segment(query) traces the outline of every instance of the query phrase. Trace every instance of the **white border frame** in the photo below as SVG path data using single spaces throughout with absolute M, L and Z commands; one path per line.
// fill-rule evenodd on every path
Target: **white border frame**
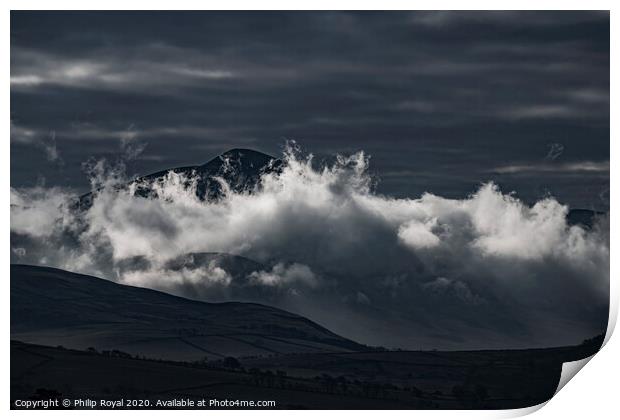
M 385 10 L 455 10 L 473 10 L 610 10 L 611 38 L 611 74 L 618 74 L 619 20 L 613 7 L 619 2 L 593 0 L 589 1 L 558 0 L 486 1 L 407 1 L 385 0 L 379 3 L 360 0 L 354 1 L 298 0 L 293 3 L 275 0 L 218 2 L 189 0 L 163 1 L 159 0 L 88 2 L 73 0 L 58 0 L 52 3 L 38 0 L 10 1 L 0 19 L 2 30 L 2 56 L 5 72 L 5 93 L 1 102 L 3 112 L 2 127 L 7 138 L 2 143 L 0 156 L 3 173 L 0 180 L 6 199 L 1 209 L 5 248 L 0 254 L 2 261 L 3 300 L 2 323 L 5 338 L 9 336 L 10 298 L 9 287 L 10 243 L 10 200 L 8 195 L 10 188 L 10 114 L 10 10 L 80 10 L 84 9 L 107 10 L 128 10 L 145 9 L 168 10 L 209 10 L 370 10 L 379 7 Z M 618 309 L 618 284 L 616 280 L 619 268 L 616 248 L 611 248 L 610 319 L 605 346 L 579 375 L 579 379 L 572 381 L 547 403 L 526 409 L 490 411 L 310 411 L 211 411 L 207 413 L 197 410 L 172 413 L 168 411 L 98 411 L 10 411 L 11 418 L 80 418 L 87 417 L 107 419 L 112 415 L 121 418 L 150 417 L 154 419 L 166 419 L 171 415 L 202 419 L 206 416 L 237 418 L 251 415 L 253 419 L 284 419 L 291 415 L 300 420 L 314 420 L 315 416 L 354 417 L 365 419 L 384 414 L 396 419 L 427 418 L 445 419 L 450 418 L 513 418 L 537 411 L 536 418 L 610 418 L 618 410 L 616 384 L 619 365 L 620 345 L 617 338 L 608 343 L 616 324 Z M 617 161 L 617 147 L 612 140 L 617 137 L 618 106 L 618 85 L 612 76 L 610 84 L 610 160 L 612 168 Z M 9 347 L 7 339 L 2 348 L 2 392 L 5 410 L 9 411 Z M 610 190 L 611 208 L 618 209 L 617 173 L 612 169 L 610 174 Z M 618 225 L 611 219 L 611 243 L 618 237 Z

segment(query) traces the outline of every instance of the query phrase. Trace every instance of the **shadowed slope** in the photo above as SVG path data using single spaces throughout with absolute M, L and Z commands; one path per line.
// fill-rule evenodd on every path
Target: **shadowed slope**
M 270 354 L 359 349 L 363 346 L 341 337 L 305 318 L 288 312 L 264 305 L 237 302 L 214 304 L 189 300 L 148 289 L 126 286 L 97 278 L 46 267 L 11 265 L 11 338 L 33 343 L 80 348 L 118 349 L 126 352 L 176 360 L 197 360 L 203 357 L 244 356 Z

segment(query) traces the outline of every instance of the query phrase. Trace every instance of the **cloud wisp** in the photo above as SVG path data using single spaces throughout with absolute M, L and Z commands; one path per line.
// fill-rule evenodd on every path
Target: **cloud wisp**
M 610 166 L 609 161 L 600 162 L 590 161 L 583 161 L 579 162 L 553 163 L 546 162 L 544 163 L 528 164 L 519 164 L 496 167 L 491 172 L 503 174 L 507 173 L 508 174 L 525 172 L 534 173 L 586 173 L 590 172 L 593 173 L 608 174 L 610 170 Z

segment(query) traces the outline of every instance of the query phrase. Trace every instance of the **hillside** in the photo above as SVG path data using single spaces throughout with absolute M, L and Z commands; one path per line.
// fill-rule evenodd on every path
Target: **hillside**
M 235 302 L 213 304 L 186 299 L 148 289 L 122 285 L 98 278 L 46 267 L 11 265 L 11 338 L 31 343 L 82 349 L 93 347 L 99 349 L 116 349 L 127 353 L 172 360 L 218 359 L 227 356 L 249 356 L 363 349 L 363 346 L 339 336 L 303 317 L 271 307 L 258 304 Z

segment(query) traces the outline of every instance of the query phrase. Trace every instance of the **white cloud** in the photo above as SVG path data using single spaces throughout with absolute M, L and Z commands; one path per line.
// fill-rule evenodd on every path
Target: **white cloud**
M 252 272 L 249 276 L 250 281 L 258 284 L 270 286 L 288 285 L 298 283 L 312 287 L 316 285 L 317 281 L 315 275 L 309 267 L 305 265 L 296 263 L 289 265 L 288 266 L 282 263 L 278 263 L 273 267 L 271 271 L 259 271 Z
M 413 221 L 407 222 L 400 226 L 398 232 L 398 236 L 406 245 L 416 249 L 431 248 L 439 245 L 441 241 L 432 231 L 432 229 L 436 224 L 436 218 L 423 223 L 415 220 Z
M 213 59 L 195 50 L 187 50 L 158 45 L 151 45 L 138 52 L 131 53 L 131 58 L 111 54 L 105 51 L 99 51 L 91 57 L 85 56 L 79 58 L 54 55 L 48 53 L 20 48 L 15 48 L 12 54 L 12 59 L 10 83 L 12 89 L 30 89 L 45 85 L 57 85 L 71 87 L 142 90 L 156 86 L 160 89 L 180 87 L 208 81 L 219 81 L 241 77 L 234 71 L 227 68 L 221 68 L 210 63 Z M 169 54 L 164 61 L 160 58 L 163 52 Z
M 37 131 L 17 124 L 11 120 L 10 123 L 10 138 L 11 142 L 27 144 L 35 143 L 39 134 Z
M 178 270 L 164 269 L 165 268 L 130 271 L 123 274 L 122 281 L 126 284 L 136 286 L 153 288 L 177 294 L 180 288 L 190 286 L 204 290 L 214 286 L 221 286 L 225 287 L 231 284 L 232 279 L 231 275 L 212 261 L 208 265 L 192 269 L 184 267 Z
M 423 313 L 427 324 L 450 331 L 457 319 L 464 318 L 455 333 L 468 330 L 464 325 L 472 321 L 471 337 L 480 337 L 480 328 L 495 336 L 509 333 L 514 326 L 526 323 L 531 339 L 548 345 L 571 342 L 594 324 L 584 309 L 607 304 L 609 277 L 609 235 L 607 227 L 590 231 L 566 223 L 567 208 L 550 197 L 530 207 L 491 184 L 483 185 L 474 195 L 461 199 L 448 199 L 428 193 L 417 199 L 396 199 L 372 193 L 367 157 L 362 153 L 340 158 L 331 166 L 315 169 L 310 158 L 296 158 L 289 152 L 283 173 L 263 176 L 261 189 L 253 194 L 230 192 L 219 201 L 203 202 L 197 199 L 191 181 L 173 172 L 155 187 L 158 199 L 133 196 L 133 192 L 112 187 L 123 181 L 123 171 L 106 169 L 101 163 L 93 164 L 94 186 L 105 186 L 95 197 L 92 207 L 79 217 L 67 211 L 71 196 L 58 190 L 11 191 L 11 233 L 37 239 L 11 245 L 25 249 L 27 262 L 47 264 L 206 300 L 250 300 L 281 306 L 323 321 L 345 336 L 350 328 L 359 335 L 352 337 L 370 342 L 395 340 L 396 326 L 410 332 L 400 338 L 411 344 L 433 333 L 415 324 Z M 173 271 L 166 263 L 190 253 L 215 252 L 244 256 L 265 265 L 265 270 L 252 270 L 246 279 L 238 279 L 227 269 L 216 263 Z M 526 317 L 535 312 L 550 322 L 571 322 L 578 327 L 556 339 Z M 442 293 L 455 300 L 449 308 L 429 304 L 428 298 Z M 370 314 L 349 306 L 346 302 L 372 303 L 375 319 L 369 320 Z M 123 269 L 124 262 L 137 258 L 149 261 L 148 266 Z M 368 330 L 363 326 L 372 322 L 393 327 Z M 551 294 L 563 296 L 553 303 L 539 297 Z M 504 313 L 501 326 L 493 314 Z
M 17 189 L 11 188 L 10 193 L 11 215 L 11 232 L 28 235 L 35 238 L 41 239 L 61 234 L 63 229 L 71 227 L 75 223 L 75 219 L 69 208 L 69 204 L 73 198 L 72 194 L 57 188 L 48 189 L 41 187 L 36 187 L 29 189 Z
M 525 172 L 554 172 L 558 173 L 571 172 L 609 172 L 610 168 L 610 164 L 609 161 L 584 161 L 580 162 L 552 163 L 547 162 L 543 163 L 519 164 L 509 165 L 497 167 L 492 169 L 491 172 L 500 173 L 508 173 L 506 174 Z
M 499 115 L 508 119 L 520 120 L 523 119 L 560 118 L 569 118 L 577 116 L 581 113 L 579 110 L 573 107 L 566 105 L 552 104 L 544 105 L 534 104 L 527 106 L 520 106 L 512 108 L 499 112 Z
M 608 104 L 610 96 L 608 91 L 604 91 L 599 89 L 583 88 L 584 89 L 579 89 L 569 92 L 568 96 L 579 101 L 591 104 Z
M 57 147 L 56 138 L 56 131 L 52 130 L 47 135 L 35 130 L 15 123 L 11 120 L 10 125 L 10 138 L 11 142 L 32 145 L 42 150 L 45 154 L 48 161 L 62 164 L 63 162 Z

